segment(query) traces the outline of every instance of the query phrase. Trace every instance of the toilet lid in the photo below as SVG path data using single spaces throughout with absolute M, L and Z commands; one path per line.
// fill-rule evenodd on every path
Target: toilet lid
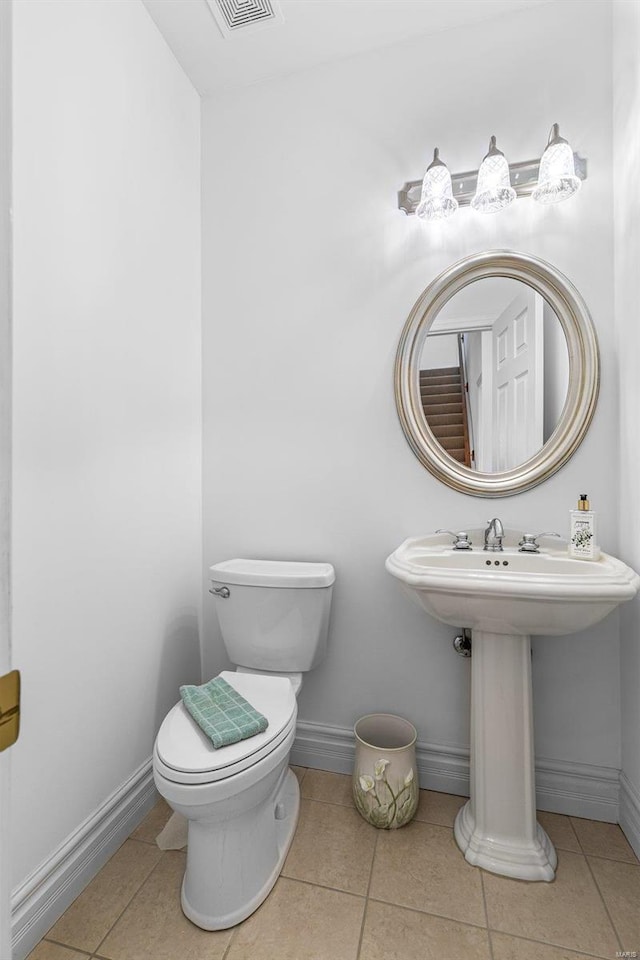
M 183 773 L 204 774 L 237 764 L 264 748 L 281 733 L 291 720 L 296 708 L 296 699 L 292 685 L 286 677 L 239 673 L 224 671 L 219 675 L 233 687 L 257 710 L 268 719 L 268 727 L 264 732 L 230 745 L 216 749 L 210 740 L 192 718 L 181 701 L 172 708 L 161 725 L 156 742 L 156 749 L 159 757 L 165 765 Z

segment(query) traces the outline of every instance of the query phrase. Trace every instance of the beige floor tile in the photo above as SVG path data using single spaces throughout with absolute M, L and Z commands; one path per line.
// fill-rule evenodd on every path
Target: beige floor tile
M 150 843 L 155 843 L 157 837 L 168 821 L 172 813 L 171 809 L 164 799 L 160 798 L 139 826 L 131 835 L 131 839 L 134 839 Z
M 270 895 L 258 911 L 238 928 L 232 940 L 226 960 L 356 960 L 365 902 L 363 898 L 281 877 Z
M 591 960 L 592 955 L 579 953 L 560 947 L 551 946 L 535 941 L 530 941 L 494 932 L 492 938 L 493 960 Z
M 307 772 L 306 768 L 294 765 L 291 765 L 290 768 L 296 776 L 298 780 L 299 784 L 301 784 Z
M 629 862 L 637 864 L 638 860 L 618 824 L 607 823 L 571 817 L 571 821 L 579 840 L 583 852 L 587 855 Z
M 619 945 L 584 856 L 567 851 L 561 851 L 555 880 L 551 883 L 518 881 L 488 873 L 483 874 L 489 924 L 491 929 L 605 957 L 614 957 Z
M 624 950 L 640 952 L 640 866 L 626 863 L 594 858 L 589 857 L 589 861 L 602 895 L 621 940 Z
M 360 895 L 366 894 L 375 845 L 377 830 L 365 822 L 355 810 L 343 806 L 318 802 L 304 799 L 301 804 L 300 817 L 296 833 L 282 872 L 284 876 L 317 884 Z
M 50 930 L 48 936 L 61 943 L 89 952 L 95 950 L 125 907 L 159 861 L 162 854 L 155 846 L 133 840 L 127 840 Z
M 578 853 L 582 852 L 581 848 L 571 822 L 570 817 L 543 811 L 537 811 L 537 817 L 538 821 L 548 835 L 555 847 L 561 850 L 566 850 Z
M 302 789 L 302 796 L 309 799 L 340 804 L 353 807 L 352 778 L 351 776 L 312 769 L 308 769 Z
M 488 930 L 378 902 L 369 901 L 366 912 L 364 932 L 359 960 L 440 960 L 464 957 L 464 960 L 490 960 Z
M 28 956 L 27 960 L 87 960 L 89 955 L 85 953 L 80 953 L 76 951 L 45 940 L 42 940 Z
M 375 858 L 370 893 L 371 898 L 485 927 L 486 921 L 483 902 L 480 871 L 466 863 L 453 838 L 453 832 L 450 828 L 414 821 L 405 827 L 392 831 L 380 831 Z
M 460 808 L 467 802 L 467 798 L 428 790 L 420 790 L 419 805 L 415 816 L 415 820 L 452 827 L 456 816 Z
M 115 960 L 221 960 L 231 937 L 231 930 L 207 932 L 194 925 L 184 917 L 180 905 L 180 889 L 185 867 L 186 854 L 178 851 L 169 851 L 163 855 L 162 861 L 117 922 L 97 952 L 99 956 Z

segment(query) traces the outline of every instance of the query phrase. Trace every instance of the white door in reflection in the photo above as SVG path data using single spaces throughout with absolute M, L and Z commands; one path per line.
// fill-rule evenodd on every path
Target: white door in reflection
M 510 470 L 533 456 L 543 445 L 544 406 L 543 361 L 543 298 L 531 288 L 523 285 L 521 292 L 513 299 L 496 319 L 492 327 L 492 388 L 491 405 L 495 434 L 493 471 Z

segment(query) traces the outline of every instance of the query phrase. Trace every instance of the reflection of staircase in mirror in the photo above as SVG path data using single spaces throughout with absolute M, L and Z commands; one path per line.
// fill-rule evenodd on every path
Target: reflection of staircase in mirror
M 432 432 L 440 444 L 452 458 L 468 467 L 472 466 L 468 435 L 468 429 L 463 391 L 461 371 L 460 367 L 447 367 L 420 370 L 420 388 L 422 405 L 427 422 Z

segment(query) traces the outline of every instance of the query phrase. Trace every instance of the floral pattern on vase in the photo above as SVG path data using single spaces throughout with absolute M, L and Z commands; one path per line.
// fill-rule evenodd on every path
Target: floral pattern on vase
M 393 829 L 403 826 L 412 819 L 417 809 L 419 798 L 419 789 L 413 765 L 407 770 L 406 760 L 395 767 L 403 766 L 402 772 L 394 774 L 394 762 L 381 756 L 373 765 L 373 776 L 360 770 L 355 771 L 353 779 L 353 793 L 355 806 L 362 817 L 374 826 L 383 829 Z

